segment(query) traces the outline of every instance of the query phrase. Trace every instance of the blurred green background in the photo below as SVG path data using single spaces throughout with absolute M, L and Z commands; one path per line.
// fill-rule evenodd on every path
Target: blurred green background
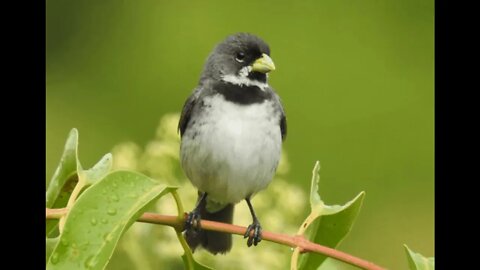
M 407 0 L 403 1 L 185 1 L 71 1 L 47 0 L 47 90 L 46 179 L 50 179 L 61 155 L 65 139 L 70 129 L 76 126 L 80 133 L 80 157 L 86 169 L 120 142 L 131 141 L 143 145 L 154 136 L 161 115 L 180 111 L 185 100 L 197 83 L 204 62 L 214 45 L 232 33 L 243 31 L 257 34 L 269 43 L 277 69 L 270 77 L 270 83 L 281 96 L 287 112 L 288 136 L 284 145 L 290 161 L 290 172 L 286 179 L 307 191 L 315 159 L 322 165 L 320 189 L 323 199 L 329 204 L 342 204 L 364 189 L 366 193 L 366 200 L 355 225 L 340 249 L 392 269 L 405 269 L 407 265 L 402 243 L 426 256 L 434 256 L 434 1 Z

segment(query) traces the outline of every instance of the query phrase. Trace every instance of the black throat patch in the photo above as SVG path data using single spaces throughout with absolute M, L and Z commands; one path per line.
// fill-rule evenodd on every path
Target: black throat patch
M 221 81 L 214 85 L 214 89 L 219 93 L 223 95 L 225 99 L 234 103 L 242 105 L 246 105 L 258 103 L 263 103 L 266 99 L 271 99 L 272 95 L 271 91 L 262 91 L 258 86 L 250 85 L 251 86 L 243 85 L 238 85 L 228 82 Z

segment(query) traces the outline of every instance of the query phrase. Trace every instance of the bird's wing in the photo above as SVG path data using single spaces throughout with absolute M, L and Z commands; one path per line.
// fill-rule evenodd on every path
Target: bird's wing
M 280 122 L 280 126 L 282 138 L 282 141 L 285 141 L 287 133 L 287 127 L 286 116 L 284 112 L 282 112 L 282 114 Z
M 198 99 L 199 93 L 199 89 L 195 89 L 194 91 L 189 97 L 186 101 L 183 107 L 181 115 L 178 126 L 178 132 L 179 130 L 181 136 L 183 135 L 187 127 L 189 121 L 191 117 L 191 114 L 196 103 Z
M 281 114 L 280 121 L 280 123 L 279 123 L 281 131 L 282 141 L 285 141 L 287 133 L 287 127 L 286 116 L 282 102 L 278 94 L 272 89 L 273 97 L 276 101 L 277 107 Z

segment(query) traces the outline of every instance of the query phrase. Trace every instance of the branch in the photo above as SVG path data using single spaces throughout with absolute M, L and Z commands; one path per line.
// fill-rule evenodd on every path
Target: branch
M 285 234 L 262 231 L 262 240 L 270 241 L 295 248 L 299 248 L 302 253 L 312 252 L 324 255 L 363 269 L 372 270 L 385 270 L 385 269 L 371 262 L 358 258 L 346 253 L 324 246 L 311 242 L 300 235 L 291 236 Z M 145 213 L 136 221 L 140 222 L 171 226 L 177 230 L 183 230 L 184 222 L 176 216 L 163 215 L 152 213 Z M 210 221 L 206 220 L 201 220 L 200 224 L 201 228 L 205 230 L 221 232 L 240 235 L 244 235 L 247 228 L 235 225 Z M 46 208 L 46 219 L 58 219 L 67 213 L 67 208 L 55 209 Z

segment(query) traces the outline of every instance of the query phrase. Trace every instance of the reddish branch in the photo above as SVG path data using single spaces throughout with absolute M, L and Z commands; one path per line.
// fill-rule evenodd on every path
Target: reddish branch
M 294 248 L 299 247 L 302 253 L 311 252 L 318 253 L 342 261 L 346 263 L 363 269 L 372 270 L 384 270 L 386 269 L 368 261 L 358 258 L 346 253 L 324 246 L 311 242 L 299 235 L 293 236 L 279 233 L 275 233 L 266 231 L 262 231 L 262 239 L 265 240 L 289 246 Z M 171 226 L 178 230 L 182 230 L 184 221 L 179 219 L 177 216 L 162 215 L 153 213 L 145 213 L 137 220 L 140 222 L 164 225 Z M 246 231 L 246 227 L 210 221 L 206 220 L 202 220 L 200 225 L 203 230 L 216 231 L 240 235 L 244 235 Z M 46 208 L 46 219 L 58 219 L 68 211 L 65 208 L 57 209 L 52 209 Z

